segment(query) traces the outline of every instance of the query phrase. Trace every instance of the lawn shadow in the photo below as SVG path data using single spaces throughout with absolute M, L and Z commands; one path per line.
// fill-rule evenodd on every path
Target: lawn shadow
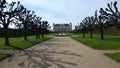
M 15 45 L 8 45 L 14 49 L 20 50 L 24 50 L 22 48 L 14 46 Z
M 120 38 L 106 38 L 106 40 L 113 41 L 120 42 Z
M 12 45 L 10 44 L 9 46 L 16 50 L 23 50 L 25 48 L 16 47 L 18 46 Z M 30 46 L 29 47 L 31 47 L 31 46 L 36 44 L 40 42 L 38 42 L 27 40 L 23 40 L 31 43 L 33 44 Z M 28 47 L 27 47 L 27 48 L 28 48 Z
M 31 43 L 36 43 L 38 42 L 28 40 L 24 40 Z

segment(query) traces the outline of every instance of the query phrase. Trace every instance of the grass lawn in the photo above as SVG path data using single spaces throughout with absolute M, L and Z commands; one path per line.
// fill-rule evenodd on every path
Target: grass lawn
M 108 54 L 104 54 L 116 61 L 120 63 L 120 53 L 106 53 Z
M 93 35 L 93 39 L 90 39 L 89 33 L 88 35 L 87 33 L 85 38 L 83 38 L 82 34 L 76 34 L 72 33 L 69 35 L 72 35 L 72 38 L 78 41 L 84 43 L 82 44 L 86 44 L 86 45 L 95 49 L 102 50 L 120 50 L 120 36 L 104 35 L 105 39 L 103 40 L 100 39 L 100 35 Z M 107 56 L 118 62 L 120 62 L 120 53 L 106 53 L 108 54 L 104 54 Z
M 85 38 L 82 37 L 82 34 L 71 34 L 73 35 L 72 38 L 85 44 L 95 49 L 102 50 L 120 50 L 120 36 L 119 36 L 105 35 L 105 39 L 103 40 L 100 39 L 100 35 L 93 35 L 93 39 L 90 39 L 89 33 L 88 35 L 87 33 Z
M 5 46 L 4 43 L 4 38 L 0 38 L 0 42 L 1 40 L 0 45 L 0 49 L 25 49 L 34 45 L 40 43 L 53 37 L 55 35 L 53 34 L 48 34 L 47 36 L 46 34 L 44 38 L 36 39 L 35 40 L 35 36 L 28 36 L 28 41 L 23 40 L 23 37 L 12 38 L 8 39 L 10 40 L 10 44 L 12 45 L 9 46 Z M 11 55 L 0 53 L 0 61 L 10 56 Z
M 11 55 L 0 53 L 0 61 L 10 56 L 11 56 Z
M 4 38 L 0 38 L 0 42 L 1 40 L 0 45 L 0 49 L 25 49 L 39 43 L 49 39 L 53 37 L 53 35 L 49 34 L 51 35 L 45 35 L 45 37 L 44 38 L 36 39 L 35 40 L 35 36 L 28 36 L 28 41 L 23 40 L 23 37 L 12 38 L 8 39 L 10 40 L 10 44 L 12 45 L 8 46 L 5 46 L 4 43 Z

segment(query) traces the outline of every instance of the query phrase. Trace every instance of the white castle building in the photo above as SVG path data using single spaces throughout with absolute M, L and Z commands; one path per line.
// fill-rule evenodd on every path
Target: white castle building
M 68 23 L 64 24 L 55 24 L 54 22 L 53 27 L 54 32 L 68 32 L 72 31 L 72 23 L 66 24 Z

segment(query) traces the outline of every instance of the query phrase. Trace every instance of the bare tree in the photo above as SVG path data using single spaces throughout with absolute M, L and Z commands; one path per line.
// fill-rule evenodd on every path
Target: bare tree
M 93 16 L 89 17 L 87 17 L 86 16 L 85 21 L 87 25 L 87 27 L 90 32 L 90 38 L 92 39 L 93 38 L 92 33 L 92 32 L 94 28 L 95 21 L 95 17 Z
M 85 20 L 82 20 L 82 21 L 79 26 L 79 28 L 83 35 L 83 37 L 85 37 L 85 33 L 87 30 L 87 26 L 88 26 Z
M 33 22 L 31 24 L 33 28 L 36 33 L 36 39 L 39 39 L 40 38 L 41 26 L 41 19 L 43 18 L 39 17 L 36 17 L 36 15 L 34 15 Z
M 97 13 L 97 11 L 95 11 L 95 17 L 96 23 L 95 23 L 97 27 L 100 31 L 101 34 L 100 35 L 101 40 L 104 40 L 104 31 L 105 25 L 104 25 L 107 21 L 107 19 L 101 15 L 98 16 Z
M 49 26 L 48 21 L 42 21 L 41 24 L 41 33 L 43 39 L 44 37 L 45 32 L 46 34 L 47 29 Z
M 7 0 L 0 0 L 0 24 L 3 26 L 4 32 L 5 41 L 5 45 L 10 45 L 9 41 L 9 37 L 8 34 L 9 36 L 8 31 L 8 27 L 10 23 L 16 23 L 13 21 L 17 18 L 16 17 L 17 12 L 20 12 L 20 10 L 17 10 L 19 3 L 19 1 L 17 5 L 16 4 L 15 6 L 16 2 L 13 2 L 9 4 L 5 1 Z
M 112 2 L 107 4 L 108 7 L 106 9 L 100 8 L 100 12 L 102 16 L 107 17 L 108 17 L 111 22 L 109 22 L 109 24 L 116 25 L 116 27 L 120 29 L 120 20 L 119 22 L 120 18 L 120 11 L 118 9 L 117 5 L 117 1 L 113 2 L 115 3 Z
M 27 40 L 27 33 L 28 25 L 33 18 L 34 11 L 30 12 L 32 11 L 26 9 L 26 8 L 23 7 L 23 5 L 20 5 L 19 9 L 24 9 L 22 11 L 18 13 L 19 18 L 17 18 L 21 21 L 22 21 L 23 26 L 24 30 L 24 40 Z

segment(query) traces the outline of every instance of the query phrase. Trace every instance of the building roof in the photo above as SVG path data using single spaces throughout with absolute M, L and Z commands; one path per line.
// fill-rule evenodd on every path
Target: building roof
M 65 24 L 67 23 L 63 24 L 55 24 L 53 25 L 58 26 L 62 25 L 69 26 L 71 24 Z

